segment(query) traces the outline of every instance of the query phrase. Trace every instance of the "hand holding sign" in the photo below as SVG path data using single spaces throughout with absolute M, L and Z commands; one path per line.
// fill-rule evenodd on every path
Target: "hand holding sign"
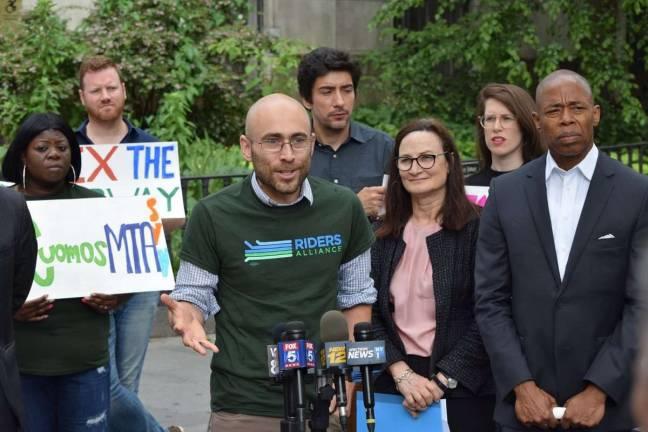
M 26 301 L 14 315 L 15 320 L 23 322 L 30 322 L 41 321 L 48 318 L 48 313 L 53 307 L 53 300 L 49 300 L 47 295 L 43 295 L 33 300 Z
M 131 296 L 129 294 L 119 295 L 112 295 L 92 293 L 90 296 L 82 298 L 81 302 L 90 307 L 96 311 L 100 313 L 107 313 L 112 310 L 116 308 L 126 299 Z
M 178 302 L 166 294 L 161 294 L 161 301 L 168 309 L 168 320 L 171 327 L 178 335 L 182 336 L 183 344 L 187 347 L 202 355 L 206 355 L 208 349 L 216 353 L 220 352 L 217 346 L 209 341 L 205 332 L 203 324 L 203 318 L 201 313 L 193 304 L 186 302 Z

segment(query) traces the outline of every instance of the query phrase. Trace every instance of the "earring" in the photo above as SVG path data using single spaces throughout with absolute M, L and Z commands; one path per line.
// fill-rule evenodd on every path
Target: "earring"
M 72 183 L 76 183 L 77 178 L 75 170 L 73 165 L 71 165 L 71 169 L 73 173 L 73 179 Z
M 27 190 L 26 189 L 26 163 L 23 167 L 22 174 L 22 181 L 23 191 Z

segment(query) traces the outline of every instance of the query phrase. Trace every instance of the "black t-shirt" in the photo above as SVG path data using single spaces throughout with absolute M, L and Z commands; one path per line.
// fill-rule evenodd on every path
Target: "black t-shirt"
M 490 186 L 491 180 L 494 178 L 512 171 L 506 171 L 504 172 L 500 171 L 496 171 L 489 167 L 482 169 L 478 172 L 474 174 L 467 177 L 465 183 L 468 186 Z

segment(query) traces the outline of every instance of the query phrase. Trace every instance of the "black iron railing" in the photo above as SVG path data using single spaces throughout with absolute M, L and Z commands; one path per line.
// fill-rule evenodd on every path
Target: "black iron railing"
M 185 201 L 185 208 L 187 208 L 187 192 L 191 186 L 195 187 L 199 193 L 195 198 L 199 199 L 218 189 L 221 185 L 224 187 L 247 176 L 250 172 L 242 171 L 237 173 L 227 174 L 220 174 L 183 177 L 181 181 L 182 185 L 183 197 Z M 633 169 L 641 173 L 648 174 L 648 142 L 641 142 L 630 144 L 622 144 L 611 146 L 605 146 L 599 147 L 599 149 Z M 467 176 L 479 170 L 479 161 L 472 159 L 462 161 L 463 173 Z
M 241 171 L 233 173 L 182 177 L 181 184 L 185 209 L 189 210 L 197 200 L 201 199 L 223 187 L 227 186 L 246 177 L 250 171 Z M 630 144 L 622 144 L 611 146 L 604 146 L 598 148 L 633 169 L 641 173 L 648 174 L 648 142 L 641 142 Z M 479 161 L 472 159 L 462 161 L 463 173 L 467 176 L 479 170 Z M 172 246 L 172 242 L 170 238 L 166 238 L 171 253 Z

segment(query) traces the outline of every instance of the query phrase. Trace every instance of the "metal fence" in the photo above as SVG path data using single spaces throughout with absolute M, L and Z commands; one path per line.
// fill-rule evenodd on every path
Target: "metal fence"
M 641 142 L 630 144 L 623 144 L 599 147 L 599 149 L 637 171 L 644 174 L 648 173 L 648 142 Z M 181 181 L 182 186 L 183 198 L 185 201 L 185 208 L 187 208 L 187 193 L 190 187 L 198 188 L 199 193 L 197 199 L 204 197 L 221 185 L 224 187 L 247 176 L 250 172 L 239 172 L 230 174 L 221 174 L 183 177 Z M 472 159 L 461 162 L 465 176 L 479 171 L 479 161 Z
M 229 185 L 244 178 L 249 175 L 249 171 L 242 171 L 233 173 L 182 177 L 181 184 L 185 209 L 192 207 L 194 202 L 221 188 Z M 600 150 L 606 153 L 630 167 L 644 174 L 648 173 L 648 160 L 645 160 L 648 155 L 648 142 L 639 142 L 641 143 L 625 144 L 599 147 Z M 479 171 L 479 161 L 472 159 L 461 162 L 465 176 Z M 170 254 L 173 254 L 172 239 L 167 236 L 167 242 Z M 193 202 L 188 202 L 190 198 Z

